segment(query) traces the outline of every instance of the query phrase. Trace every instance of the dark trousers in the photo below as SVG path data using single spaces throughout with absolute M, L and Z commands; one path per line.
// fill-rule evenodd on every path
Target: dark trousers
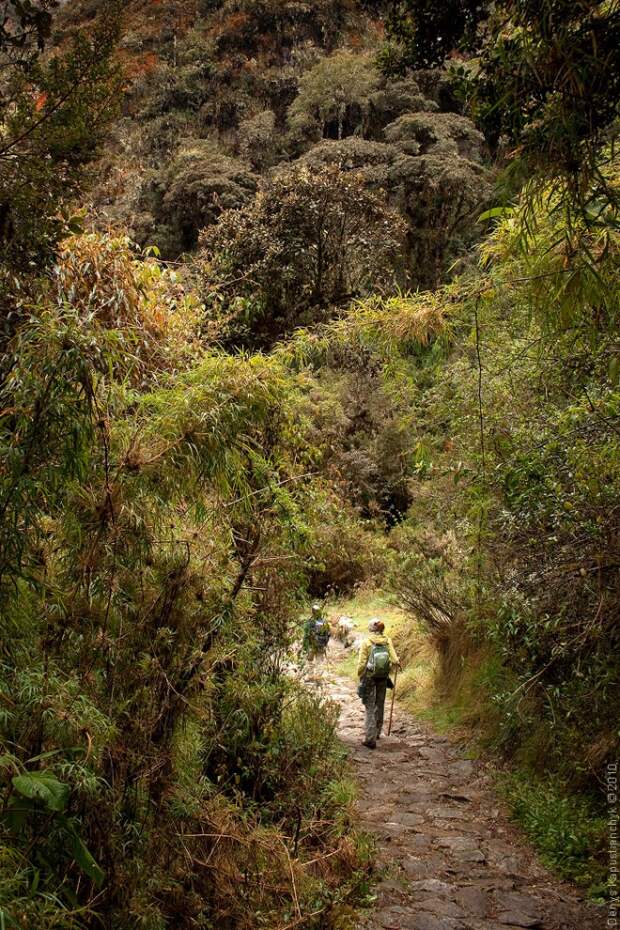
M 384 715 L 384 709 L 387 685 L 387 680 L 381 680 L 375 681 L 371 680 L 365 683 L 363 701 L 366 710 L 365 727 L 365 737 L 366 741 L 373 742 L 380 736 L 382 730 Z

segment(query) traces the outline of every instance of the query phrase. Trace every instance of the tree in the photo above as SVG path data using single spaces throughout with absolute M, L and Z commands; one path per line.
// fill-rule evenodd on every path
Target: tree
M 435 287 L 445 279 L 456 258 L 466 255 L 480 234 L 481 228 L 475 221 L 491 196 L 490 172 L 481 163 L 483 147 L 483 138 L 470 121 L 456 114 L 417 113 L 406 114 L 384 129 L 390 144 L 371 142 L 352 137 L 341 141 L 323 141 L 304 156 L 305 163 L 319 170 L 326 165 L 337 166 L 342 170 L 353 171 L 369 190 L 385 189 L 389 205 L 397 209 L 406 222 L 406 258 L 407 284 L 419 287 Z
M 0 19 L 0 54 L 10 57 L 12 64 L 25 70 L 43 49 L 51 34 L 52 18 L 51 11 L 59 7 L 59 0 L 9 0 L 5 1 Z
M 466 257 L 479 234 L 475 221 L 492 191 L 487 171 L 478 164 L 452 154 L 426 154 L 418 157 L 404 156 L 396 161 L 390 173 L 390 180 L 398 203 L 409 223 L 408 245 L 410 266 L 418 286 L 433 288 L 438 287 L 448 276 L 449 267 L 459 257 Z
M 194 140 L 183 145 L 168 164 L 158 174 L 146 194 L 152 199 L 152 215 L 141 237 L 143 244 L 157 243 L 165 257 L 175 259 L 181 254 L 195 248 L 202 228 L 215 222 L 223 210 L 241 207 L 256 192 L 256 178 L 244 163 L 223 153 L 208 140 Z
M 358 173 L 341 171 L 336 165 L 312 171 L 306 164 L 284 169 L 263 184 L 253 202 L 247 208 L 225 211 L 216 227 L 206 230 L 201 238 L 203 294 L 214 316 L 226 321 L 224 339 L 230 343 L 268 345 L 298 325 L 327 316 L 332 309 L 371 289 L 390 289 L 397 281 L 404 225 L 398 215 L 388 208 L 382 195 L 370 191 Z
M 416 68 L 431 68 L 442 64 L 451 52 L 466 39 L 473 40 L 478 23 L 488 14 L 489 3 L 481 0 L 443 0 L 442 4 L 433 0 L 396 0 L 389 10 L 386 19 L 386 30 L 388 38 L 396 44 L 396 49 L 389 47 L 383 51 L 383 61 L 389 70 L 403 71 L 409 66 Z
M 614 133 L 620 95 L 620 60 L 616 52 L 620 41 L 620 6 L 616 0 L 605 4 L 594 0 L 541 0 L 503 0 L 495 5 L 454 0 L 447 4 L 437 4 L 424 0 L 404 0 L 393 7 L 388 20 L 388 36 L 397 43 L 396 55 L 388 49 L 382 60 L 387 71 L 441 64 L 458 47 L 469 59 L 451 67 L 453 78 L 491 143 L 495 144 L 505 134 L 526 166 L 544 174 L 561 174 L 570 179 L 580 179 L 573 187 L 583 192 L 594 176 L 609 193 L 598 168 L 601 150 Z M 474 29 L 486 17 L 484 29 Z
M 67 50 L 44 60 L 40 55 L 44 41 L 49 32 L 51 3 L 35 5 L 15 4 L 18 14 L 16 35 L 12 34 L 6 23 L 0 28 L 0 66 L 4 78 L 0 109 L 0 257 L 15 268 L 28 268 L 51 254 L 54 246 L 67 227 L 66 206 L 77 187 L 80 166 L 94 154 L 111 117 L 116 111 L 122 84 L 120 69 L 112 60 L 120 29 L 116 5 L 88 34 L 78 33 Z
M 321 59 L 317 64 L 302 75 L 299 84 L 299 94 L 290 107 L 288 113 L 289 124 L 293 130 L 313 135 L 315 140 L 322 137 L 327 137 L 340 139 L 355 132 L 363 124 L 369 105 L 369 98 L 379 85 L 379 75 L 369 56 L 345 51 L 339 51 L 328 57 Z

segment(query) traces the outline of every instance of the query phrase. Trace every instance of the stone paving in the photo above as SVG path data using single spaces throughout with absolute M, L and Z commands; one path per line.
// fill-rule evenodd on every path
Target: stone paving
M 376 836 L 381 877 L 376 887 L 377 901 L 369 917 L 361 918 L 358 930 L 507 930 L 522 928 L 549 930 L 600 930 L 607 925 L 602 911 L 581 898 L 575 888 L 558 880 L 538 862 L 535 854 L 509 820 L 481 763 L 462 758 L 457 747 L 397 706 L 391 737 L 382 737 L 375 751 L 363 748 L 363 709 L 351 680 L 334 674 L 332 663 L 326 663 L 317 677 L 323 690 L 341 705 L 340 736 L 347 748 L 359 783 L 359 812 L 363 826 Z

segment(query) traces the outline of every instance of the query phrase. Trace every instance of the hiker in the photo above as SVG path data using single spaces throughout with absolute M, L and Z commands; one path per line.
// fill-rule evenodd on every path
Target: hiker
M 311 615 L 306 621 L 304 625 L 303 640 L 303 647 L 309 658 L 313 658 L 319 655 L 324 655 L 330 638 L 330 627 L 328 621 L 323 615 L 321 605 L 314 603 L 311 609 Z
M 394 687 L 389 677 L 391 671 L 399 667 L 399 660 L 390 637 L 384 635 L 385 624 L 379 619 L 374 617 L 369 623 L 369 637 L 363 641 L 360 647 L 357 672 L 359 680 L 358 693 L 364 704 L 366 712 L 364 746 L 370 749 L 376 749 L 376 740 L 380 737 L 383 723 L 386 689 Z

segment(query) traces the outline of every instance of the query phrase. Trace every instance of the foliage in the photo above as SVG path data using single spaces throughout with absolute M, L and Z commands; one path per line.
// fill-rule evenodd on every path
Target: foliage
M 505 217 L 487 246 L 487 273 L 478 281 L 463 280 L 451 291 L 462 298 L 453 308 L 463 350 L 435 360 L 436 373 L 418 375 L 424 392 L 418 403 L 423 428 L 420 478 L 430 486 L 425 495 L 417 495 L 411 512 L 410 549 L 395 577 L 399 592 L 423 619 L 439 610 L 444 638 L 459 637 L 466 616 L 473 636 L 490 642 L 517 681 L 495 690 L 504 750 L 530 752 L 578 786 L 601 771 L 618 740 L 610 698 L 618 679 L 616 632 L 617 574 L 615 497 L 618 485 L 616 326 L 617 231 L 611 222 L 595 231 L 576 216 L 568 228 L 561 229 L 566 213 L 543 208 L 526 238 L 527 248 L 519 251 L 519 215 Z M 461 539 L 451 558 L 442 543 L 451 526 L 458 526 Z M 424 501 L 437 498 L 430 511 Z
M 277 359 L 187 353 L 186 335 L 176 327 L 175 281 L 150 261 L 140 263 L 124 239 L 89 236 L 66 243 L 54 277 L 11 343 L 11 367 L 2 387 L 1 437 L 2 596 L 0 822 L 6 852 L 0 867 L 0 906 L 4 923 L 47 927 L 165 926 L 173 912 L 178 926 L 254 927 L 257 916 L 277 927 L 311 912 L 329 917 L 355 887 L 360 864 L 343 800 L 342 761 L 334 743 L 334 712 L 283 674 L 290 660 L 297 612 L 307 584 L 302 559 L 310 537 L 305 509 L 313 498 L 304 473 L 308 451 L 297 413 L 298 385 Z
M 407 154 L 422 155 L 430 154 L 459 156 L 472 162 L 483 163 L 484 141 L 482 135 L 468 118 L 452 113 L 444 113 L 422 112 L 405 114 L 385 128 L 385 137 L 388 142 L 401 143 L 401 147 Z
M 290 0 L 275 3 L 270 0 L 228 0 L 220 7 L 218 27 L 218 46 L 226 52 L 241 51 L 244 55 L 263 52 L 266 47 L 277 60 L 290 48 L 298 44 L 311 43 L 326 46 L 329 51 L 338 40 L 350 10 L 342 0 L 320 0 L 310 6 L 302 6 Z
M 394 534 L 391 541 L 399 553 L 399 558 L 394 560 L 390 584 L 404 607 L 423 624 L 441 654 L 447 651 L 451 635 L 464 618 L 467 606 L 467 596 L 459 570 L 459 562 L 463 554 L 452 531 L 438 538 L 434 537 L 430 531 L 405 525 Z
M 156 192 L 152 209 L 157 227 L 156 240 L 166 257 L 178 258 L 180 254 L 195 249 L 201 229 L 216 222 L 223 211 L 242 207 L 253 195 L 256 189 L 256 178 L 244 164 L 219 152 L 216 147 L 204 140 L 197 140 L 180 148 L 160 176 L 151 183 Z
M 161 266 L 151 248 L 141 254 L 127 237 L 91 233 L 70 237 L 61 244 L 53 271 L 52 286 L 49 296 L 59 308 L 70 305 L 80 318 L 114 333 L 124 375 L 132 381 L 143 384 L 164 371 L 173 371 L 186 365 L 198 354 L 200 306 L 196 297 L 185 289 L 180 273 Z
M 128 32 L 121 45 L 131 79 L 121 119 L 114 124 L 114 140 L 97 166 L 92 198 L 107 221 L 124 229 L 143 246 L 155 243 L 166 260 L 176 260 L 196 247 L 199 229 L 216 221 L 222 208 L 242 208 L 248 203 L 260 173 L 268 187 L 270 169 L 325 162 L 361 172 L 370 190 L 383 195 L 408 224 L 406 249 L 396 278 L 401 287 L 430 287 L 450 276 L 455 260 L 460 261 L 483 229 L 472 221 L 486 202 L 490 175 L 478 164 L 486 155 L 476 128 L 464 117 L 437 111 L 457 105 L 448 100 L 447 83 L 427 73 L 388 79 L 377 72 L 374 56 L 378 27 L 370 12 L 326 0 L 307 9 L 298 5 L 231 1 L 211 6 L 200 13 L 169 0 L 177 21 L 174 34 L 162 20 L 164 4 L 145 22 L 132 2 L 126 14 Z M 418 165 L 401 156 L 431 152 L 443 161 Z M 456 149 L 468 162 L 451 160 Z M 393 144 L 385 145 L 387 129 L 394 137 Z M 235 325 L 245 326 L 241 315 L 235 315 Z M 384 275 L 375 273 L 382 290 Z
M 500 213 L 502 220 L 489 236 L 482 250 L 483 263 L 491 265 L 499 261 L 507 274 L 520 279 L 521 291 L 528 300 L 539 309 L 539 315 L 546 330 L 554 334 L 583 326 L 596 341 L 600 335 L 612 333 L 617 326 L 619 306 L 617 290 L 615 286 L 618 255 L 617 211 L 613 206 L 600 202 L 593 204 L 588 214 L 564 202 L 563 193 L 551 184 L 533 195 L 526 187 L 522 203 L 515 209 Z M 619 171 L 617 160 L 606 171 L 605 184 L 615 200 L 619 184 Z
M 114 9 L 94 27 L 89 35 L 78 33 L 67 50 L 44 60 L 35 53 L 25 69 L 13 57 L 13 47 L 1 52 L 3 68 L 3 94 L 0 103 L 1 126 L 0 135 L 0 255 L 3 261 L 22 269 L 50 256 L 56 242 L 68 229 L 69 197 L 75 192 L 79 179 L 79 166 L 94 155 L 108 122 L 116 112 L 121 83 L 120 72 L 111 57 L 119 36 L 118 12 Z M 39 24 L 38 14 L 48 16 L 46 6 L 23 9 Z M 40 25 L 45 32 L 50 26 L 45 17 Z
M 387 558 L 385 543 L 377 531 L 378 525 L 370 523 L 361 523 L 358 512 L 347 498 L 347 487 L 324 488 L 322 492 L 314 491 L 311 516 L 309 522 L 309 535 L 306 568 L 308 575 L 308 590 L 312 597 L 322 597 L 333 593 L 340 595 L 366 583 L 379 582 L 385 573 Z
M 377 358 L 387 364 L 400 357 L 425 356 L 426 349 L 447 344 L 450 321 L 448 317 L 450 301 L 454 301 L 455 290 L 447 288 L 437 293 L 428 292 L 384 298 L 376 296 L 354 303 L 343 316 L 324 325 L 308 329 L 299 329 L 291 340 L 278 346 L 277 352 L 291 365 L 327 365 L 331 367 L 378 369 Z
M 489 4 L 478 0 L 448 0 L 439 6 L 431 0 L 398 0 L 390 6 L 386 19 L 386 32 L 388 39 L 397 47 L 387 46 L 382 52 L 382 62 L 387 68 L 401 70 L 408 66 L 420 69 L 435 67 L 442 64 L 454 49 L 468 39 L 474 42 L 478 23 L 489 14 Z
M 85 161 L 92 159 L 119 96 L 115 17 L 73 41 L 66 37 L 92 4 L 80 1 L 63 8 L 63 51 L 41 56 L 51 25 L 46 4 L 15 5 L 25 35 L 0 35 L 7 76 L 2 103 L 5 162 L 3 298 L 9 313 L 0 380 L 0 832 L 0 925 L 64 930 L 196 928 L 337 927 L 347 901 L 366 881 L 368 860 L 354 830 L 351 787 L 335 737 L 335 710 L 298 681 L 298 618 L 305 599 L 385 583 L 413 622 L 399 632 L 408 694 L 434 679 L 444 699 L 435 714 L 485 729 L 486 744 L 527 773 L 511 793 L 515 809 L 552 864 L 566 875 L 598 881 L 599 832 L 594 795 L 607 761 L 617 755 L 619 401 L 617 167 L 609 140 L 617 81 L 609 52 L 616 30 L 616 4 L 505 1 L 495 5 L 414 1 L 395 6 L 388 25 L 406 57 L 385 67 L 454 60 L 451 68 L 379 76 L 369 54 L 377 27 L 367 13 L 333 0 L 307 5 L 250 0 L 189 4 L 125 5 L 128 29 L 120 51 L 131 83 L 91 190 L 101 232 L 77 232 L 88 210 L 67 221 Z M 539 173 L 510 207 L 479 212 L 493 197 L 484 138 L 454 100 L 457 90 L 492 142 L 517 144 L 522 168 Z M 204 226 L 197 261 L 161 263 L 155 241 L 170 258 L 194 247 Z M 124 223 L 138 230 L 142 251 L 126 237 Z M 585 45 L 606 25 L 597 47 Z
M 421 87 L 418 75 L 409 74 L 402 76 L 392 76 L 388 78 L 383 74 L 379 89 L 372 95 L 369 125 L 371 138 L 381 138 L 384 127 L 406 113 L 428 112 L 435 112 L 439 110 L 439 106 L 435 99 L 431 99 Z
M 503 212 L 484 246 L 480 268 L 433 292 L 379 302 L 367 301 L 318 331 L 297 333 L 291 345 L 282 349 L 297 364 L 376 368 L 387 383 L 403 384 L 411 418 L 405 445 L 410 457 L 408 514 L 389 536 L 388 578 L 396 595 L 433 637 L 439 661 L 435 679 L 449 709 L 458 697 L 459 719 L 484 728 L 490 747 L 542 777 L 553 776 L 578 797 L 596 795 L 608 761 L 617 755 L 618 617 L 617 497 L 619 484 L 617 338 L 618 231 L 612 209 L 601 211 L 597 225 L 585 220 L 578 204 L 568 215 L 562 196 L 552 189 L 532 201 L 527 190 L 517 209 Z M 566 869 L 596 877 L 601 872 L 596 834 L 580 829 L 579 850 Z M 549 861 L 561 863 L 560 831 L 548 835 Z
M 276 116 L 272 110 L 266 109 L 243 121 L 239 124 L 237 145 L 241 156 L 250 162 L 255 169 L 262 169 L 273 163 L 276 159 Z
M 525 0 L 507 0 L 495 5 L 456 1 L 439 6 L 421 0 L 395 4 L 390 17 L 388 34 L 401 46 L 398 52 L 388 50 L 383 59 L 388 70 L 405 66 L 423 67 L 445 61 L 457 45 L 474 57 L 453 67 L 453 76 L 472 105 L 473 113 L 494 145 L 503 133 L 518 146 L 518 153 L 527 168 L 541 171 L 545 177 L 557 173 L 568 178 L 573 194 L 584 195 L 596 177 L 599 189 L 606 190 L 598 165 L 601 147 L 606 144 L 617 118 L 620 81 L 616 51 L 620 35 L 620 9 L 616 2 L 604 3 L 592 0 L 575 4 L 560 0 L 549 0 L 537 5 Z M 485 20 L 484 28 L 475 30 L 481 20 Z
M 477 213 L 490 196 L 491 190 L 488 173 L 477 163 L 449 154 L 429 154 L 417 157 L 405 156 L 396 161 L 391 173 L 391 181 L 411 231 L 407 243 L 409 247 L 408 261 L 414 278 L 422 287 L 436 288 L 444 281 L 457 261 L 466 257 L 478 234 L 474 224 Z
M 504 781 L 503 788 L 513 810 L 514 817 L 527 833 L 539 851 L 544 864 L 558 872 L 565 879 L 574 881 L 591 889 L 592 893 L 598 895 L 604 892 L 606 882 L 604 869 L 594 863 L 591 856 L 592 849 L 603 848 L 605 841 L 607 824 L 602 811 L 582 799 L 566 797 L 554 781 L 540 782 L 517 776 L 508 776 Z
M 10 56 L 11 62 L 26 70 L 43 49 L 51 34 L 52 22 L 52 11 L 58 7 L 58 0 L 38 0 L 38 2 L 24 2 L 24 0 L 8 0 L 0 28 L 0 49 L 2 53 Z
M 378 85 L 379 77 L 369 56 L 345 51 L 340 51 L 320 60 L 315 66 L 304 73 L 299 81 L 299 92 L 288 112 L 289 125 L 293 131 L 317 137 L 340 139 L 347 135 L 359 133 L 368 114 L 369 99 Z
M 481 232 L 475 221 L 492 193 L 490 172 L 481 165 L 482 137 L 469 120 L 454 114 L 407 113 L 384 128 L 384 134 L 389 144 L 363 140 L 353 137 L 339 141 L 323 141 L 303 155 L 303 162 L 312 166 L 337 165 L 343 170 L 356 171 L 369 189 L 386 190 L 389 205 L 397 210 L 406 223 L 405 254 L 406 281 L 408 285 L 426 288 L 438 287 L 454 270 L 456 262 L 468 254 Z
M 214 318 L 223 318 L 228 328 L 228 344 L 268 345 L 300 324 L 333 313 L 333 308 L 372 287 L 388 289 L 396 281 L 403 226 L 379 196 L 367 190 L 360 176 L 330 167 L 314 173 L 303 165 L 278 172 L 262 185 L 253 203 L 243 210 L 226 211 L 217 226 L 202 235 L 202 290 Z

